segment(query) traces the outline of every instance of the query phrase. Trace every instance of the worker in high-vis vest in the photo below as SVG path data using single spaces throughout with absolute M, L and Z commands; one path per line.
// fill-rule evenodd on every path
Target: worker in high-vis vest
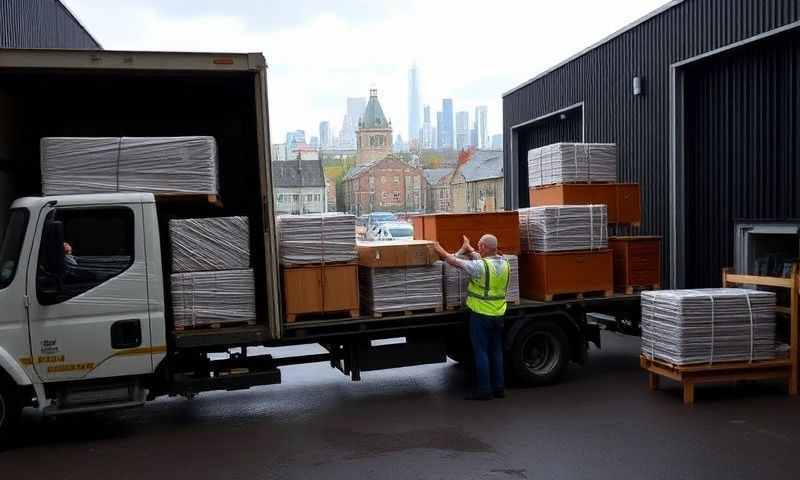
M 460 250 L 454 254 L 447 252 L 437 242 L 436 249 L 440 256 L 449 264 L 464 271 L 469 277 L 466 303 L 470 313 L 469 325 L 470 337 L 474 355 L 476 376 L 476 389 L 466 398 L 472 400 L 489 400 L 493 398 L 504 398 L 503 336 L 504 320 L 507 305 L 506 296 L 510 275 L 510 266 L 508 260 L 498 253 L 498 242 L 495 236 L 487 234 L 482 236 L 478 243 L 478 251 L 473 250 L 467 237 L 463 237 L 463 244 Z

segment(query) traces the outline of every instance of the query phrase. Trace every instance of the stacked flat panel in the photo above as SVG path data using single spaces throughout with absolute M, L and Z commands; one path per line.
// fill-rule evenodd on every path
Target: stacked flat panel
M 744 289 L 725 288 L 715 289 L 648 291 L 641 293 L 642 315 L 642 337 L 641 350 L 643 355 L 672 364 L 681 365 L 734 361 L 766 360 L 776 358 L 775 315 L 775 294 L 771 292 Z
M 444 269 L 445 281 L 444 287 L 445 303 L 446 308 L 459 308 L 466 304 L 467 293 L 467 285 L 469 281 L 468 275 L 462 270 L 445 263 Z M 517 302 L 520 300 L 519 279 L 519 264 L 518 257 L 514 255 L 503 255 L 508 260 L 510 268 L 510 274 L 509 283 L 506 294 L 506 300 L 509 302 Z
M 172 255 L 172 273 L 198 271 L 247 269 L 250 265 L 249 223 L 247 217 L 218 217 L 169 220 L 169 232 Z
M 355 215 L 332 213 L 325 214 L 283 215 L 277 217 L 277 226 L 281 264 L 288 265 L 317 264 L 339 262 L 349 262 L 359 258 L 356 244 Z
M 171 275 L 171 289 L 172 309 L 175 327 L 179 329 L 235 322 L 250 322 L 256 320 L 254 274 L 252 269 L 178 273 Z
M 359 273 L 360 293 L 363 310 L 372 313 L 378 313 L 419 310 L 433 308 L 441 309 L 443 305 L 443 262 L 437 261 L 434 265 L 409 267 L 387 268 L 375 268 L 359 267 Z
M 528 161 L 529 187 L 553 184 L 581 182 L 615 182 L 617 157 L 615 144 L 557 143 L 528 151 Z
M 523 252 L 546 252 L 603 249 L 608 247 L 608 221 L 606 205 L 564 205 L 562 206 L 545 206 L 529 208 L 519 210 L 521 243 Z
M 218 194 L 218 166 L 216 142 L 212 136 L 185 137 L 43 137 L 40 142 L 41 151 L 42 189 L 45 195 L 123 192 L 185 193 Z

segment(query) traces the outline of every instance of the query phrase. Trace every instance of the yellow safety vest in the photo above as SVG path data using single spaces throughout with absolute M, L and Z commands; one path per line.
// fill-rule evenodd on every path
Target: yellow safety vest
M 482 259 L 484 267 L 484 273 L 482 282 L 476 279 L 470 279 L 467 288 L 467 299 L 466 303 L 469 309 L 480 314 L 490 316 L 501 316 L 505 314 L 507 305 L 506 298 L 506 294 L 510 276 L 510 266 L 508 261 L 504 259 L 501 267 L 497 269 L 486 259 Z

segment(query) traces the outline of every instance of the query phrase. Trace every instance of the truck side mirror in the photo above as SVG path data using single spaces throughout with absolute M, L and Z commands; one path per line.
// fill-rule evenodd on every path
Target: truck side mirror
M 54 220 L 48 218 L 45 222 L 43 232 L 42 244 L 43 264 L 48 273 L 59 278 L 63 276 L 65 269 L 64 230 L 64 225 L 62 221 Z

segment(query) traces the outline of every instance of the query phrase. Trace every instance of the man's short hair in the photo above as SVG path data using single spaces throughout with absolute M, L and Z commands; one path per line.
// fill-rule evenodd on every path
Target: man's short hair
M 489 234 L 485 234 L 480 238 L 479 243 L 482 243 L 487 248 L 491 250 L 496 250 L 498 247 L 498 243 L 497 238 L 493 235 Z

